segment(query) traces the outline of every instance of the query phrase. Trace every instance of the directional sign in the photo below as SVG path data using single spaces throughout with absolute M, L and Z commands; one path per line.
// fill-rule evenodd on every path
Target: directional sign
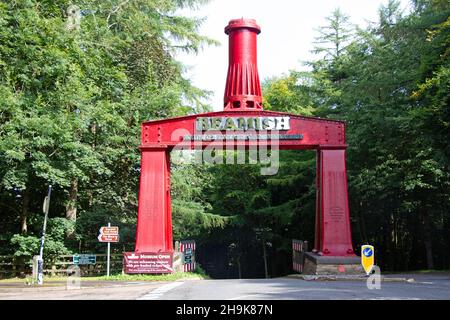
M 101 234 L 98 236 L 98 240 L 101 242 L 119 242 L 119 235 L 111 235 L 105 234 Z
M 361 248 L 361 263 L 367 275 L 369 275 L 374 265 L 374 247 L 370 245 L 363 245 Z
M 99 229 L 100 235 L 99 233 L 98 240 L 101 242 L 119 242 L 119 227 L 115 226 L 111 226 L 107 225 L 109 226 L 103 226 Z
M 78 255 L 73 255 L 73 263 L 76 265 L 83 265 L 96 264 L 96 255 L 92 254 L 82 254 Z
M 99 229 L 100 234 L 107 235 L 118 235 L 119 233 L 119 227 L 115 226 L 109 226 L 111 227 L 105 226 L 104 226 Z

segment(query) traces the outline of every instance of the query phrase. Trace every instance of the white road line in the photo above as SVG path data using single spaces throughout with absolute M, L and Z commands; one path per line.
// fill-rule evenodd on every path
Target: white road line
M 363 299 L 364 300 L 422 300 L 421 298 L 409 297 L 375 297 L 377 298 L 373 298 Z
M 176 282 L 165 285 L 164 285 L 154 290 L 149 293 L 138 298 L 137 300 L 154 300 L 159 298 L 165 294 L 163 293 L 165 293 L 185 283 L 183 282 Z
M 263 295 L 272 294 L 272 295 L 276 294 L 280 295 L 281 294 L 297 292 L 319 291 L 323 291 L 342 292 L 354 292 L 354 290 L 341 289 L 337 289 L 317 288 L 308 288 L 304 289 L 285 290 L 281 291 L 270 291 L 251 294 L 239 296 L 227 299 L 228 300 L 241 300 L 241 299 L 253 296 Z

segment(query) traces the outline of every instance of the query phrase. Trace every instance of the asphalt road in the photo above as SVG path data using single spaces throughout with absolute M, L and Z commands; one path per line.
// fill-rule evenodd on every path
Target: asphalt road
M 9 284 L 0 284 L 0 300 L 131 300 L 137 299 L 151 291 L 152 291 L 171 282 L 97 282 L 87 281 L 82 283 L 81 289 L 66 290 L 66 283 L 52 283 L 51 286 L 38 288 L 34 287 L 27 288 L 22 285 L 16 286 Z
M 368 289 L 365 281 L 308 281 L 285 278 L 275 279 L 229 280 L 208 280 L 181 282 L 162 286 L 138 298 L 142 300 L 248 300 L 309 300 L 313 299 L 340 300 L 395 300 L 450 299 L 450 279 L 422 279 L 428 281 L 402 282 L 381 282 L 381 289 Z
M 0 285 L 0 299 L 15 300 L 29 299 L 34 300 L 48 299 L 75 300 L 113 300 L 117 299 L 132 300 L 310 300 L 314 299 L 327 300 L 402 300 L 439 299 L 450 300 L 450 274 L 440 275 L 395 275 L 406 279 L 415 278 L 413 282 L 399 281 L 382 281 L 380 289 L 368 289 L 365 281 L 358 280 L 350 281 L 310 281 L 290 278 L 258 279 L 202 280 L 186 280 L 170 282 L 83 282 L 80 289 L 67 290 L 62 283 L 54 286 L 38 288 L 18 286 L 7 284 Z

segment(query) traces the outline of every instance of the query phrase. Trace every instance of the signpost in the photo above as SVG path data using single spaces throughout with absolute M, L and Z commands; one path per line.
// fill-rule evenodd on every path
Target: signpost
M 369 275 L 374 265 L 374 247 L 370 245 L 363 245 L 361 248 L 361 263 L 367 275 Z
M 43 227 L 41 240 L 40 251 L 39 255 L 37 259 L 37 281 L 38 285 L 42 285 L 43 283 L 43 263 L 44 265 L 43 256 L 43 252 L 45 240 L 46 227 L 47 223 L 49 209 L 51 192 L 52 190 L 52 185 L 49 185 L 48 191 L 48 195 L 45 197 L 43 207 L 43 212 L 45 213 Z
M 110 272 L 110 243 L 113 242 L 119 242 L 119 229 L 116 225 L 112 227 L 108 222 L 108 226 L 104 226 L 100 228 L 99 232 L 100 232 L 98 239 L 100 242 L 107 242 L 107 275 L 109 278 Z

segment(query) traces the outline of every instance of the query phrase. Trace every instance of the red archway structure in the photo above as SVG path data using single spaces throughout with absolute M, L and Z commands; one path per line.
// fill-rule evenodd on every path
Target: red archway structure
M 314 252 L 318 259 L 322 257 L 330 257 L 337 264 L 345 263 L 345 257 L 356 263 L 352 244 L 347 186 L 345 124 L 341 121 L 331 120 L 263 110 L 260 84 L 257 67 L 256 46 L 256 37 L 260 32 L 260 28 L 253 19 L 237 19 L 231 21 L 224 31 L 229 37 L 229 65 L 226 85 L 223 111 L 206 113 L 146 122 L 142 123 L 141 144 L 140 148 L 142 152 L 137 231 L 135 249 L 135 253 L 162 252 L 173 252 L 170 182 L 170 152 L 175 146 L 182 145 L 186 148 L 203 148 L 214 145 L 232 148 L 239 146 L 269 145 L 269 140 L 255 140 L 245 132 L 251 127 L 256 135 L 262 130 L 270 131 L 275 129 L 279 131 L 279 149 L 317 149 L 317 202 Z M 231 128 L 244 135 L 235 139 L 221 140 L 204 134 L 204 129 L 211 129 L 219 135 Z

